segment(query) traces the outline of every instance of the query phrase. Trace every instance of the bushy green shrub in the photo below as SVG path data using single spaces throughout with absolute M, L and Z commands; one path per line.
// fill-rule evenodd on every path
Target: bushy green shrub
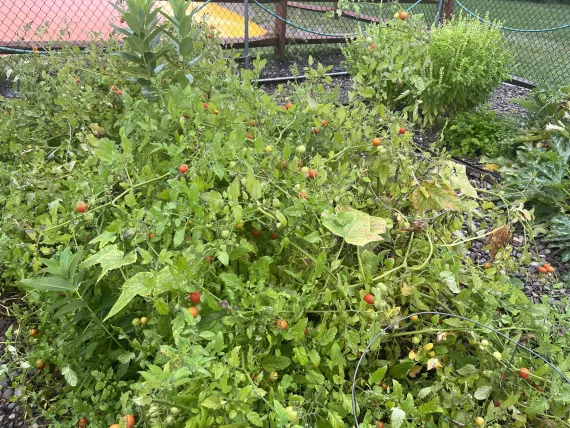
M 484 108 L 472 111 L 460 113 L 450 119 L 443 132 L 443 137 L 440 141 L 440 145 L 448 148 L 451 154 L 470 158 L 484 156 L 493 158 L 501 156 L 511 158 L 516 155 L 516 144 L 513 140 L 516 134 L 517 126 L 514 120 L 499 115 L 494 111 Z
M 426 29 L 422 19 L 411 16 L 405 21 L 399 20 L 368 27 L 365 34 L 348 43 L 344 51 L 358 93 L 362 96 L 402 112 L 413 121 L 424 125 L 434 123 L 441 114 L 469 109 L 486 100 L 491 91 L 506 78 L 511 62 L 511 57 L 498 29 L 474 19 L 459 16 L 436 28 Z

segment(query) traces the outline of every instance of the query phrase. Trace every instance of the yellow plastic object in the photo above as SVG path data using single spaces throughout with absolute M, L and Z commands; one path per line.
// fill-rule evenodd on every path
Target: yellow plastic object
M 227 38 L 243 38 L 245 33 L 244 28 L 245 22 L 243 16 L 215 3 L 209 3 L 198 11 L 194 17 L 197 21 L 206 23 L 211 26 L 219 34 L 222 39 Z M 267 30 L 249 20 L 248 29 L 249 37 L 257 37 L 267 34 Z M 173 11 L 167 1 L 158 1 L 157 3 L 167 14 Z M 199 7 L 204 3 L 194 2 L 189 2 L 188 11 Z M 238 7 L 243 8 L 241 4 L 236 4 Z

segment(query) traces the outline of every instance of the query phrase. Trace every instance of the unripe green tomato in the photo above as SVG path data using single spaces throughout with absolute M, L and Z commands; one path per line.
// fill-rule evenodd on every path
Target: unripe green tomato
M 306 152 L 306 146 L 302 145 L 300 145 L 296 147 L 296 152 L 300 154 L 302 154 Z
M 421 342 L 421 338 L 417 336 L 414 336 L 412 339 L 412 343 L 417 345 L 418 344 Z
M 165 424 L 168 425 L 173 425 L 175 423 L 175 419 L 174 416 L 170 415 L 165 418 Z
M 300 184 L 296 183 L 298 184 L 295 184 L 294 188 L 296 189 L 294 190 L 298 190 L 296 191 L 300 190 L 301 187 Z
M 283 228 L 283 224 L 280 222 L 279 221 L 276 225 L 276 227 L 279 231 L 280 230 Z
M 268 184 L 266 181 L 263 181 L 261 184 L 261 189 L 264 190 L 267 188 Z
M 136 327 L 140 325 L 140 320 L 139 318 L 135 318 L 132 320 L 132 324 L 135 328 Z
M 229 164 L 229 168 L 232 169 L 236 166 L 236 162 L 235 161 L 231 161 Z
M 90 212 L 86 214 L 85 213 L 84 220 L 90 222 L 94 220 L 94 214 L 92 212 Z
M 246 179 L 244 178 L 243 177 L 240 181 L 242 186 L 245 186 L 246 184 Z
M 377 148 L 377 152 L 381 154 L 385 154 L 387 151 L 387 149 L 383 146 L 378 146 Z
M 480 343 L 482 347 L 487 347 L 489 344 L 488 340 L 484 339 L 480 342 Z
M 146 325 L 148 322 L 148 318 L 143 316 L 143 317 L 140 318 L 140 322 L 142 325 Z
M 170 410 L 171 414 L 176 415 L 180 414 L 180 409 L 176 407 L 171 407 Z
M 306 167 L 302 167 L 301 170 L 301 172 L 304 174 L 308 174 L 309 168 L 305 166 Z
M 230 236 L 230 232 L 227 230 L 223 230 L 221 233 L 221 237 L 224 239 L 228 239 Z
M 280 200 L 276 198 L 274 198 L 272 204 L 273 202 L 273 206 L 277 208 L 281 207 L 281 205 L 282 205 Z

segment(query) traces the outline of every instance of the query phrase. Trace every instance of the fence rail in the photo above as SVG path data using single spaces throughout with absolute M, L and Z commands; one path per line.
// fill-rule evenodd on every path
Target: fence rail
M 399 4 L 377 0 L 350 3 L 350 10 L 339 10 L 338 1 L 307 0 L 214 0 L 196 15 L 219 30 L 224 46 L 236 48 L 273 47 L 276 56 L 285 58 L 287 46 L 305 46 L 303 55 L 311 53 L 309 45 L 342 43 L 353 36 L 361 25 L 377 23 L 390 18 L 396 8 L 411 9 L 415 13 L 424 15 L 426 25 L 431 25 L 436 19 L 439 1 L 443 17 L 448 18 L 454 13 L 469 14 L 483 21 L 498 21 L 518 60 L 515 75 L 535 82 L 568 83 L 570 76 L 570 0 L 400 0 Z M 118 24 L 118 13 L 107 0 L 48 0 L 33 3 L 28 0 L 0 1 L 0 80 L 2 76 L 1 68 L 9 67 L 19 58 L 13 54 L 25 53 L 50 41 L 59 40 L 82 47 L 87 45 L 95 38 L 109 39 L 113 33 L 112 24 Z M 157 5 L 167 5 L 166 1 L 158 0 Z M 190 3 L 195 7 L 204 3 Z

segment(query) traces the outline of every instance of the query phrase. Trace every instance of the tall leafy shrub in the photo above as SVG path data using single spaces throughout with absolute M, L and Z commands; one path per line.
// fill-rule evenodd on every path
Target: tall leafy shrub
M 404 21 L 396 20 L 371 27 L 364 33 L 348 44 L 344 51 L 358 93 L 376 103 L 385 104 L 388 108 L 401 110 L 408 118 L 420 124 L 427 125 L 434 123 L 440 115 L 452 112 L 468 110 L 485 100 L 494 88 L 507 78 L 512 58 L 498 28 L 473 19 L 460 16 L 436 28 L 427 29 L 422 20 L 413 16 Z

